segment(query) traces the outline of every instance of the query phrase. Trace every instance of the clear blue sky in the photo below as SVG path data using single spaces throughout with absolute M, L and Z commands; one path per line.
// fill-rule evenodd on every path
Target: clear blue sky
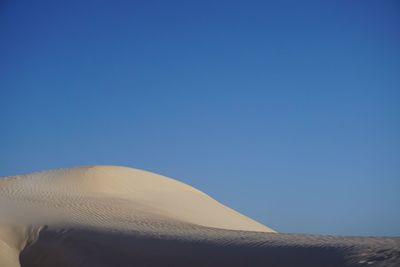
M 53 168 L 97 164 L 123 165 L 145 169 L 179 179 L 204 191 L 224 203 L 282 232 L 293 232 L 356 235 L 400 235 L 400 5 L 398 1 L 168 1 L 17 1 L 5 0 L 0 5 L 0 175 L 10 175 Z

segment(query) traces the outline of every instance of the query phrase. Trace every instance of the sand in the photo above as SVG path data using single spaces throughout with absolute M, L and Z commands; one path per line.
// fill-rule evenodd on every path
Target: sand
M 199 190 L 178 181 L 163 176 L 140 170 L 125 167 L 107 166 L 89 166 L 84 167 L 43 172 L 10 177 L 0 177 L 0 266 L 40 266 L 44 267 L 87 266 L 289 266 L 400 266 L 400 237 L 345 237 L 281 234 L 223 205 Z

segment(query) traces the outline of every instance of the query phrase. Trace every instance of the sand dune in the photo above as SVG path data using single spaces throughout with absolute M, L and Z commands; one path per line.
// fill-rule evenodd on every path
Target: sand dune
M 125 167 L 105 166 L 91 166 L 0 178 L 0 266 L 150 266 L 356 266 L 400 266 L 400 238 L 337 237 L 279 234 L 269 228 L 223 205 L 197 189 L 172 179 L 140 170 Z

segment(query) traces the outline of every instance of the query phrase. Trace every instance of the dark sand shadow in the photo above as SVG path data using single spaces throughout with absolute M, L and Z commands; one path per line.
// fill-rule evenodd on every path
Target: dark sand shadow
M 98 230 L 74 229 L 64 230 L 46 229 L 41 231 L 39 239 L 25 248 L 20 256 L 21 267 L 32 267 L 109 266 L 117 267 L 138 266 L 193 266 L 243 266 L 302 267 L 374 266 L 395 267 L 400 266 L 400 238 L 350 237 L 342 237 L 248 232 L 210 229 L 193 230 L 189 233 L 169 235 L 134 233 L 130 234 Z

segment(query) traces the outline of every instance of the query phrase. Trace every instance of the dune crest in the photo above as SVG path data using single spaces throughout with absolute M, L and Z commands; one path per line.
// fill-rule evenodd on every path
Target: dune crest
M 271 229 L 221 204 L 202 192 L 188 185 L 166 177 L 148 172 L 131 168 L 112 166 L 91 166 L 35 173 L 13 177 L 0 182 L 0 197 L 9 198 L 3 202 L 25 203 L 27 207 L 37 207 L 41 212 L 44 204 L 48 210 L 36 219 L 34 213 L 26 219 L 40 223 L 42 216 L 46 217 L 47 224 L 54 219 L 56 224 L 61 215 L 63 223 L 68 223 L 68 216 L 72 223 L 86 223 L 91 224 L 89 217 L 97 216 L 94 225 L 107 227 L 111 225 L 115 226 L 124 219 L 128 223 L 150 217 L 156 221 L 171 221 L 224 229 L 270 232 L 274 232 Z M 26 213 L 20 214 L 8 207 L 10 213 L 7 218 L 17 217 L 19 221 Z M 110 221 L 111 216 L 116 225 Z M 129 227 L 134 227 L 130 223 Z
M 19 254 L 28 241 L 32 239 L 32 232 L 38 232 L 43 226 L 58 227 L 73 227 L 80 226 L 88 228 L 103 228 L 122 231 L 168 232 L 174 229 L 181 229 L 190 228 L 195 225 L 225 229 L 269 232 L 273 230 L 221 204 L 202 192 L 188 185 L 166 177 L 148 172 L 131 168 L 112 166 L 88 166 L 69 169 L 64 169 L 0 178 L 0 266 L 19 266 L 18 261 Z
M 268 227 L 253 220 L 223 205 L 204 193 L 186 184 L 163 176 L 140 170 L 125 167 L 109 166 L 88 166 L 50 171 L 0 178 L 0 266 L 21 267 L 118 266 L 273 266 L 279 267 L 294 266 L 314 267 L 321 266 L 398 266 L 400 258 L 400 238 L 368 238 L 336 237 L 278 234 Z

